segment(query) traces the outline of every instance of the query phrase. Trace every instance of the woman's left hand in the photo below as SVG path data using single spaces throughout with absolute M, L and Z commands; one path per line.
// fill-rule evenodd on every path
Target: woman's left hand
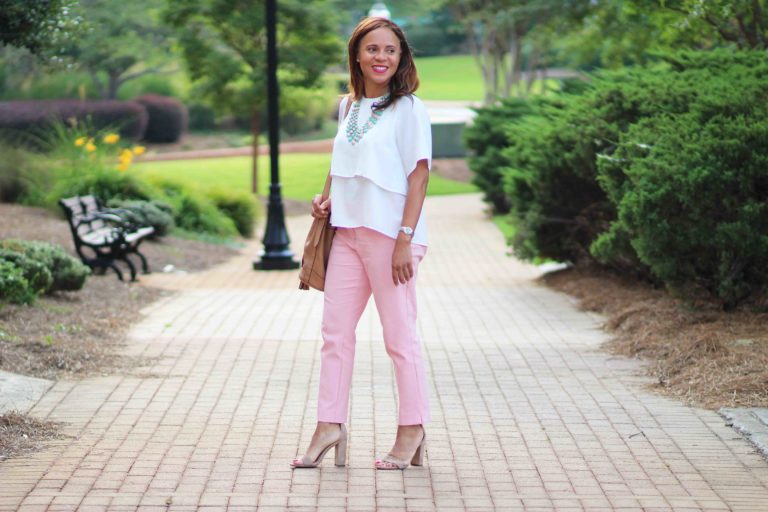
M 396 286 L 399 284 L 406 284 L 413 276 L 413 270 L 411 246 L 410 239 L 401 234 L 397 239 L 392 257 L 392 273 L 393 281 Z

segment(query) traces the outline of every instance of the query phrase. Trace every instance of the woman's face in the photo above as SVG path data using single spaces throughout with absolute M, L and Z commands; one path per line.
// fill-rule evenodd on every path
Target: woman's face
M 386 94 L 389 82 L 397 70 L 400 60 L 401 52 L 400 43 L 396 35 L 389 28 L 381 27 L 370 32 L 363 37 L 359 46 L 357 60 L 361 69 L 366 87 L 366 96 L 371 97 Z

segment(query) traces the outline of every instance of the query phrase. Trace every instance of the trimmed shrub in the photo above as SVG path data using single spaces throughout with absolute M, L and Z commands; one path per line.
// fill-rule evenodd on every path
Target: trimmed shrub
M 575 262 L 588 259 L 659 282 L 688 295 L 704 291 L 721 300 L 724 307 L 731 308 L 750 296 L 765 292 L 768 284 L 768 149 L 768 57 L 762 52 L 717 51 L 707 52 L 685 52 L 666 57 L 651 67 L 599 73 L 585 89 L 577 94 L 562 93 L 544 100 L 536 100 L 530 113 L 501 121 L 506 137 L 500 148 L 498 139 L 483 152 L 499 158 L 489 167 L 501 167 L 502 184 L 517 231 L 513 243 L 517 255 L 530 259 L 540 257 Z M 498 189 L 495 173 L 480 166 L 485 181 L 479 181 L 490 201 Z M 475 136 L 495 129 L 481 126 Z
M 134 222 L 143 226 L 150 226 L 154 228 L 153 238 L 167 235 L 174 226 L 173 211 L 169 205 L 159 201 L 127 200 L 113 199 L 107 203 L 111 208 L 118 208 L 129 211 Z
M 601 181 L 618 205 L 618 220 L 612 224 L 611 230 L 596 241 L 592 250 L 605 261 L 624 256 L 631 249 L 656 277 L 672 287 L 692 291 L 703 289 L 722 300 L 724 307 L 731 308 L 744 299 L 768 286 L 768 173 L 768 106 L 756 99 L 768 96 L 768 81 L 753 74 L 758 69 L 730 67 L 726 76 L 714 77 L 700 87 L 700 97 L 691 104 L 691 111 L 684 114 L 656 116 L 636 124 L 625 134 L 612 160 L 601 164 Z
M 21 270 L 30 288 L 36 295 L 47 293 L 50 289 L 53 283 L 53 279 L 51 271 L 41 262 L 30 258 L 21 253 L 5 249 L 0 249 L 0 261 L 11 263 Z
M 34 291 L 29 285 L 23 274 L 23 270 L 12 263 L 4 260 L 0 260 L 0 300 L 6 301 L 15 304 L 30 304 L 34 302 L 36 295 Z
M 148 122 L 144 135 L 144 139 L 149 142 L 160 143 L 171 143 L 179 140 L 188 127 L 188 113 L 186 107 L 177 99 L 170 97 L 153 94 L 138 97 L 133 100 L 147 108 Z
M 583 96 L 564 94 L 550 100 L 540 100 L 536 114 L 527 117 L 524 122 L 511 122 L 507 126 L 508 145 L 499 152 L 505 161 L 503 186 L 510 203 L 512 222 L 517 228 L 513 241 L 513 248 L 518 256 L 531 260 L 539 258 L 576 262 L 592 259 L 588 248 L 596 236 L 607 228 L 607 222 L 615 217 L 615 208 L 608 202 L 605 194 L 596 181 L 596 154 L 608 146 L 620 129 L 621 121 L 607 114 L 602 118 L 601 108 L 610 108 L 611 104 L 591 97 L 588 93 Z
M 513 98 L 502 100 L 501 104 L 490 107 L 476 109 L 477 115 L 474 119 L 472 126 L 466 128 L 464 133 L 465 143 L 472 153 L 469 159 L 469 166 L 474 173 L 472 180 L 484 193 L 484 200 L 491 205 L 495 214 L 504 214 L 510 212 L 510 204 L 509 199 L 504 191 L 502 179 L 503 169 L 507 164 L 506 160 L 501 154 L 502 149 L 515 142 L 507 137 L 507 124 L 533 112 L 533 104 L 524 100 Z
M 236 236 L 238 232 L 233 221 L 217 208 L 211 200 L 204 196 L 188 189 L 176 182 L 165 180 L 161 180 L 154 183 L 160 190 L 164 199 L 172 207 L 175 225 L 182 229 L 195 232 L 202 232 L 227 237 Z
M 63 247 L 45 242 L 14 239 L 0 240 L 0 248 L 21 253 L 28 258 L 35 260 L 43 264 L 52 273 L 53 281 L 49 292 L 65 290 L 75 291 L 82 288 L 87 278 L 91 273 L 90 268 L 83 264 L 77 259 L 68 254 Z
M 78 122 L 88 122 L 94 129 L 99 130 L 116 127 L 124 138 L 138 140 L 142 138 L 147 127 L 148 117 L 146 109 L 140 103 L 114 100 L 81 101 L 77 100 L 30 100 L 26 101 L 16 101 L 0 102 L 0 132 L 7 132 L 11 134 L 37 134 L 48 128 L 57 121 L 67 123 L 74 119 Z
M 229 191 L 216 190 L 208 194 L 211 199 L 217 208 L 233 221 L 237 230 L 241 236 L 248 238 L 252 237 L 257 217 L 258 203 L 252 195 L 247 193 L 236 193 Z

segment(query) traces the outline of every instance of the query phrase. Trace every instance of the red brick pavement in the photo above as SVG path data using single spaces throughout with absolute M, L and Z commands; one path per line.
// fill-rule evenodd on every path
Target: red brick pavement
M 431 245 L 419 275 L 420 326 L 430 367 L 434 420 L 428 427 L 427 466 L 399 472 L 375 472 L 372 461 L 392 444 L 396 406 L 392 372 L 375 314 L 370 304 L 360 324 L 351 410 L 348 468 L 335 468 L 329 459 L 320 470 L 290 471 L 288 461 L 307 444 L 313 430 L 320 336 L 321 293 L 297 291 L 296 272 L 253 272 L 249 266 L 259 247 L 253 244 L 240 257 L 205 273 L 182 275 L 155 274 L 141 280 L 177 292 L 146 309 L 147 317 L 131 330 L 126 351 L 152 359 L 150 364 L 126 374 L 57 383 L 32 410 L 33 415 L 67 422 L 69 438 L 31 456 L 0 463 L 0 510 L 160 510 L 408 510 L 481 510 L 768 511 L 768 464 L 713 412 L 689 407 L 646 391 L 638 362 L 605 355 L 598 347 L 605 339 L 598 316 L 578 311 L 569 298 L 535 284 L 536 269 L 506 257 L 501 235 L 484 217 L 478 195 L 428 198 Z M 288 223 L 298 252 L 309 219 L 292 217 Z

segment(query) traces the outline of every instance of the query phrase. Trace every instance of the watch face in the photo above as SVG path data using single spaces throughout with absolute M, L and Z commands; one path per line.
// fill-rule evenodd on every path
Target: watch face
M 399 229 L 405 234 L 409 236 L 413 234 L 413 229 L 409 227 L 405 226 L 404 226 Z

